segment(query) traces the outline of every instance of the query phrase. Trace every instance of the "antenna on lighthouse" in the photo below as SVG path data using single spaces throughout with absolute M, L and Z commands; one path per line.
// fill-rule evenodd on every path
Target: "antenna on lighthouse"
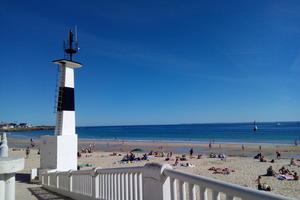
M 74 35 L 72 30 L 70 30 L 69 33 L 69 39 L 66 41 L 64 41 L 64 46 L 65 58 L 71 61 L 72 61 L 73 54 L 76 54 L 78 51 L 78 46 L 77 35 L 74 41 Z M 76 36 L 77 34 L 77 27 L 75 28 L 76 30 Z

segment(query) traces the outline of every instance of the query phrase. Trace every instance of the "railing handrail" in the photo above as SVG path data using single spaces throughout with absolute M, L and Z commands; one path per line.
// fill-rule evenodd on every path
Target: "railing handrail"
M 104 168 L 98 169 L 95 171 L 99 174 L 108 173 L 138 173 L 143 171 L 141 170 L 145 167 L 143 166 L 134 166 L 132 167 L 128 167 L 112 168 Z
M 254 190 L 250 188 L 241 186 L 226 182 L 214 179 L 188 173 L 180 171 L 173 169 L 164 169 L 163 174 L 172 178 L 178 179 L 181 180 L 197 185 L 204 186 L 207 188 L 214 189 L 220 192 L 221 192 L 232 195 L 232 196 L 250 198 L 248 197 L 258 200 L 272 199 L 275 200 L 289 200 L 292 198 L 288 198 L 281 196 L 276 195 L 271 193 L 267 193 L 262 191 Z

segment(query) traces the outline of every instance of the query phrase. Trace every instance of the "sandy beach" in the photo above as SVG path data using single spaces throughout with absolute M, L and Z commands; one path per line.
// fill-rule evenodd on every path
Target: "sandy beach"
M 270 165 L 277 173 L 282 166 L 300 174 L 300 161 L 296 156 L 300 156 L 300 147 L 279 145 L 251 144 L 244 144 L 244 149 L 243 151 L 240 144 L 214 144 L 209 149 L 207 144 L 170 143 L 150 142 L 141 142 L 111 141 L 109 142 L 95 142 L 96 148 L 92 153 L 82 153 L 82 155 L 78 160 L 78 164 L 89 164 L 89 167 L 81 167 L 81 170 L 96 168 L 109 168 L 135 166 L 140 166 L 144 165 L 148 162 L 158 162 L 173 165 L 177 156 L 181 158 L 183 154 L 186 154 L 187 161 L 179 161 L 178 166 L 172 166 L 176 169 L 195 174 L 229 182 L 255 189 L 258 187 L 255 181 L 259 175 L 266 174 L 266 170 Z M 272 193 L 279 194 L 289 197 L 300 199 L 300 181 L 289 180 L 279 180 L 275 177 L 262 176 L 262 182 L 272 186 Z M 147 161 L 139 161 L 130 163 L 120 162 L 125 154 L 126 156 L 132 148 L 143 148 L 147 154 L 151 150 L 165 153 L 165 157 L 149 157 Z M 36 148 L 33 148 L 28 159 L 25 160 L 25 169 L 21 173 L 25 174 L 30 173 L 30 169 L 39 167 L 39 156 Z M 211 167 L 220 168 L 228 168 L 235 171 L 228 174 L 217 174 L 210 170 Z M 10 149 L 10 156 L 25 157 L 25 152 L 23 148 Z M 209 154 L 213 152 L 216 153 L 226 153 L 226 159 L 222 160 L 219 158 L 209 158 Z M 260 162 L 252 156 L 260 152 L 267 158 L 267 162 Z M 20 146 L 20 144 L 29 145 L 28 141 L 20 140 L 10 140 L 10 145 Z M 298 166 L 289 166 L 290 160 L 294 155 Z M 79 148 L 86 146 L 92 141 L 79 141 Z M 281 151 L 283 157 L 277 161 L 275 151 Z M 194 155 L 191 159 L 187 153 L 190 148 L 194 149 Z M 167 152 L 174 152 L 169 161 L 165 161 Z M 191 163 L 192 167 L 181 166 L 181 164 Z M 137 156 L 142 156 L 144 152 L 134 154 Z M 275 163 L 270 163 L 270 159 L 275 159 Z M 197 155 L 202 155 L 201 159 L 197 159 Z

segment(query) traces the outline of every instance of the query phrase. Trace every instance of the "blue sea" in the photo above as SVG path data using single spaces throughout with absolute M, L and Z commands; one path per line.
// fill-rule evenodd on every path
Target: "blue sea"
M 159 125 L 116 126 L 104 126 L 82 127 L 77 127 L 76 129 L 79 139 L 92 140 L 114 140 L 137 141 L 157 141 L 174 142 L 207 143 L 211 141 L 215 143 L 259 143 L 282 144 L 293 144 L 296 139 L 300 143 L 300 122 L 265 122 L 263 123 L 256 123 L 258 130 L 254 132 L 253 129 L 253 123 L 220 123 L 198 124 Z M 15 138 L 29 139 L 30 138 L 37 139 L 44 135 L 53 135 L 55 130 L 46 130 L 44 131 L 9 132 L 8 137 Z

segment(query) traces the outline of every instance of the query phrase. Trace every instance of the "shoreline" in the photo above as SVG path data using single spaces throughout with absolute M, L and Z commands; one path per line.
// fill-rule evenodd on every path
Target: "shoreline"
M 282 152 L 283 156 L 287 158 L 296 157 L 296 158 L 300 157 L 300 146 L 286 145 L 267 144 L 261 143 L 254 144 L 238 143 L 216 143 L 212 144 L 210 149 L 208 143 L 196 143 L 184 142 L 178 143 L 171 141 L 167 142 L 161 141 L 128 141 L 108 140 L 104 141 L 90 140 L 84 140 L 78 139 L 78 152 L 81 148 L 91 144 L 95 144 L 95 151 L 112 152 L 128 152 L 135 148 L 141 148 L 145 150 L 145 152 L 154 151 L 170 152 L 179 153 L 187 153 L 192 147 L 195 153 L 199 154 L 220 153 L 224 153 L 230 156 L 252 157 L 258 153 L 262 153 L 266 156 L 274 156 L 276 151 Z M 10 148 L 23 148 L 30 145 L 30 139 L 22 139 L 8 138 L 8 143 Z M 34 141 L 38 148 L 39 144 L 39 140 L 34 139 Z M 242 146 L 245 146 L 243 151 Z
M 208 141 L 200 140 L 183 140 L 169 139 L 171 140 L 163 139 L 130 139 L 108 138 L 78 138 L 78 142 L 87 143 L 87 142 L 92 143 L 96 142 L 97 143 L 107 143 L 105 142 L 114 143 L 120 143 L 124 142 L 135 143 L 156 143 L 175 144 L 180 144 L 201 145 L 208 145 L 209 143 L 209 139 Z M 290 143 L 276 143 L 269 141 L 271 142 L 257 142 L 235 141 L 225 141 L 212 139 L 211 144 L 217 145 L 221 144 L 228 145 L 238 145 L 236 144 L 243 145 L 264 145 L 275 146 L 273 145 L 282 146 L 295 146 L 293 141 L 288 142 Z M 12 140 L 22 140 L 26 141 L 27 140 L 33 139 L 36 141 L 40 141 L 40 136 L 39 138 L 35 137 L 30 137 L 25 135 L 25 137 L 9 137 L 11 136 L 8 131 L 7 133 L 7 137 Z M 33 131 L 31 130 L 26 130 L 22 131 L 11 131 L 14 132 L 20 132 Z M 39 129 L 42 130 L 53 130 L 51 129 Z

